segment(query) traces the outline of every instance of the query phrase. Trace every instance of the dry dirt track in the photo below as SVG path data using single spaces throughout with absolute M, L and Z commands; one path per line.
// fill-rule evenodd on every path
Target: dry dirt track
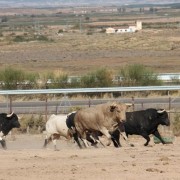
M 0 149 L 0 159 L 1 163 L 0 170 L 0 180 L 53 180 L 57 179 L 62 180 L 88 180 L 92 179 L 111 180 L 132 180 L 136 179 L 141 180 L 147 179 L 174 180 L 180 180 L 180 138 L 176 138 L 174 144 L 163 145 L 161 144 L 156 144 L 151 147 L 145 147 L 141 144 L 145 143 L 143 138 L 137 137 L 131 137 L 129 141 L 134 143 L 136 147 L 129 147 L 122 142 L 123 146 L 122 148 L 117 149 L 112 146 L 105 148 L 99 147 L 98 149 L 94 148 L 80 150 L 74 143 L 63 140 L 58 140 L 58 145 L 59 151 L 54 151 L 51 144 L 47 149 L 42 149 L 42 146 L 44 137 L 41 135 L 17 135 L 14 137 L 7 137 L 7 142 L 8 150 L 6 151 Z

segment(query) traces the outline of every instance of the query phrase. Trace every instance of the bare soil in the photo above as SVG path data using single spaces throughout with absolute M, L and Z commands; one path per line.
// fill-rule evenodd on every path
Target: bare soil
M 180 170 L 179 166 L 180 162 L 180 138 L 176 137 L 174 144 L 169 144 L 165 145 L 159 144 L 155 144 L 151 141 L 149 148 L 142 145 L 145 141 L 141 136 L 130 136 L 130 142 L 134 143 L 135 147 L 129 147 L 122 141 L 123 148 L 114 148 L 113 145 L 105 148 L 101 146 L 98 148 L 91 147 L 88 149 L 84 149 L 80 150 L 74 142 L 70 142 L 63 139 L 59 140 L 57 145 L 60 151 L 54 151 L 51 143 L 47 149 L 42 149 L 44 139 L 44 135 L 9 135 L 7 138 L 7 142 L 8 150 L 5 151 L 0 148 L 0 157 L 1 161 L 0 172 L 0 180 L 33 180 L 31 179 L 45 180 L 55 179 L 68 180 L 100 179 L 107 180 L 112 179 L 117 180 L 122 179 L 133 180 L 137 179 L 178 180 L 180 176 Z

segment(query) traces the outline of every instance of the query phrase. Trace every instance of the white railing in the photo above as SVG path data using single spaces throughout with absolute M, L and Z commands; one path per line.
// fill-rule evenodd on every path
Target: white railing
M 141 91 L 162 91 L 166 90 L 167 91 L 180 90 L 180 85 L 175 85 L 177 86 L 147 86 L 129 87 L 114 87 L 96 88 L 78 88 L 60 89 L 40 89 L 22 90 L 0 90 L 0 95 L 14 95 L 39 94 L 64 94 L 81 93 L 95 93 L 100 92 L 98 93 L 105 92 L 124 92 Z

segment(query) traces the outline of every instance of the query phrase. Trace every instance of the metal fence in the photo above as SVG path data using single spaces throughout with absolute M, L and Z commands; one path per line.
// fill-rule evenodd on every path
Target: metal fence
M 75 109 L 83 107 L 88 107 L 93 106 L 99 104 L 105 103 L 109 101 L 116 101 L 126 103 L 131 103 L 132 105 L 133 111 L 138 110 L 150 108 L 158 108 L 170 110 L 177 111 L 180 109 L 180 97 L 165 97 L 137 98 L 134 97 L 130 98 L 115 98 L 105 99 L 107 98 L 99 99 L 93 99 L 89 98 L 81 99 L 70 99 L 66 96 L 57 100 L 50 100 L 47 98 L 43 101 L 38 100 L 32 101 L 14 101 L 13 102 L 11 98 L 5 102 L 1 102 L 0 105 L 0 112 L 11 112 L 13 111 L 19 114 L 52 114 L 67 113 Z
M 138 98 L 133 97 L 131 98 L 122 98 L 100 99 L 93 99 L 89 98 L 78 100 L 73 100 L 68 98 L 68 94 L 86 93 L 105 93 L 122 92 L 145 91 L 174 91 L 180 90 L 180 86 L 144 86 L 142 87 L 122 87 L 100 88 L 86 88 L 80 89 L 82 88 L 70 89 L 50 89 L 28 90 L 16 90 L 0 91 L 0 95 L 6 96 L 6 101 L 0 103 L 0 112 L 6 112 L 8 113 L 13 111 L 19 114 L 41 114 L 46 115 L 46 120 L 48 115 L 52 114 L 67 113 L 77 108 L 93 106 L 94 105 L 116 100 L 117 101 L 127 103 L 133 103 L 133 111 L 142 109 L 153 108 L 164 108 L 172 112 L 176 113 L 180 107 L 180 97 L 172 97 Z M 65 95 L 61 99 L 57 100 L 50 100 L 47 95 L 44 101 L 37 100 L 39 101 L 12 101 L 12 95 L 16 96 L 21 95 L 25 96 L 28 95 L 33 95 L 35 94 L 42 94 L 46 95 L 51 94 L 58 94 Z
M 142 98 L 136 97 L 124 98 L 126 97 L 110 98 L 97 99 L 89 98 L 73 99 L 69 98 L 67 94 L 71 94 L 76 91 L 79 93 L 79 90 L 87 93 L 85 89 L 74 90 L 71 89 L 67 91 L 63 90 L 51 90 L 49 91 L 45 90 L 33 91 L 8 91 L 0 92 L 5 98 L 4 102 L 0 102 L 0 113 L 5 112 L 9 113 L 13 111 L 20 115 L 24 114 L 29 115 L 27 114 L 34 115 L 43 115 L 45 122 L 51 114 L 66 114 L 76 109 L 81 108 L 93 106 L 99 104 L 105 103 L 111 101 L 115 101 L 125 103 L 130 103 L 134 106 L 129 110 L 131 111 L 141 110 L 149 108 L 166 109 L 169 113 L 169 117 L 171 122 L 173 122 L 175 116 L 180 114 L 180 96 L 174 97 L 167 96 L 163 97 L 150 97 L 146 98 L 146 97 Z M 17 96 L 22 95 L 37 94 L 45 94 L 44 100 L 38 100 L 32 101 L 33 100 L 26 101 L 22 101 L 18 100 L 13 100 L 12 95 Z M 89 92 L 93 91 L 98 92 L 109 90 L 110 93 L 113 90 L 109 88 L 105 89 L 97 88 L 88 89 Z M 47 93 L 52 94 L 65 94 L 61 98 L 57 96 L 53 98 L 48 98 Z M 161 132 L 165 134 L 173 131 L 166 127 L 161 127 Z M 137 91 L 140 87 L 132 87 L 132 89 L 128 89 L 131 91 Z M 146 91 L 148 87 L 143 87 L 140 91 Z M 180 85 L 179 88 L 175 87 L 175 90 L 180 89 Z M 157 88 L 151 87 L 149 89 L 155 89 Z M 119 92 L 116 88 L 114 92 Z M 125 87 L 124 91 L 126 92 L 127 89 Z M 168 88 L 162 87 L 166 90 Z

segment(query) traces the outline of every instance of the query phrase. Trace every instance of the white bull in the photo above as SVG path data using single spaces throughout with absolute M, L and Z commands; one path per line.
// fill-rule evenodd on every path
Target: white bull
M 51 141 L 52 141 L 54 145 L 54 149 L 57 150 L 56 144 L 57 139 L 59 139 L 61 135 L 62 136 L 69 140 L 70 139 L 72 138 L 71 134 L 66 124 L 66 121 L 67 115 L 53 115 L 55 114 L 51 115 L 47 122 L 46 123 L 46 136 L 44 144 L 44 148 L 46 148 L 47 144 Z

